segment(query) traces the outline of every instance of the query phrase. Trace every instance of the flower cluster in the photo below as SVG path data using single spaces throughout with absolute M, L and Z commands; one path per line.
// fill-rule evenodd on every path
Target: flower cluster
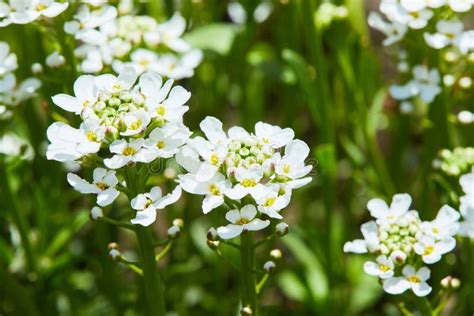
M 184 105 L 190 99 L 190 93 L 180 86 L 173 87 L 173 79 L 163 82 L 159 75 L 147 72 L 140 76 L 136 85 L 137 74 L 133 68 L 127 66 L 118 77 L 108 74 L 98 76 L 86 75 L 80 76 L 74 84 L 74 96 L 60 94 L 53 96 L 53 102 L 63 109 L 79 116 L 82 121 L 78 129 L 62 122 L 55 122 L 48 128 L 47 135 L 50 142 L 47 152 L 47 158 L 59 161 L 92 161 L 101 166 L 94 170 L 92 184 L 74 174 L 68 174 L 68 181 L 79 192 L 87 194 L 97 194 L 97 202 L 100 207 L 111 204 L 119 194 L 116 187 L 120 186 L 117 172 L 130 165 L 141 163 L 150 163 L 159 158 L 169 158 L 176 154 L 181 146 L 186 143 L 191 133 L 183 124 L 182 118 L 188 107 Z M 134 209 L 138 211 L 133 223 L 147 226 L 154 222 L 157 210 L 175 202 L 182 192 L 179 186 L 170 194 L 162 198 L 160 188 L 156 187 L 148 193 L 144 192 L 131 201 Z
M 23 1 L 7 0 L 9 1 L 2 0 L 0 3 L 0 27 L 4 27 L 13 24 L 28 24 L 42 17 L 48 18 L 52 18 L 57 16 L 63 12 L 68 8 L 69 4 L 68 2 L 59 2 L 52 0 L 31 0 Z
M 66 23 L 64 27 L 67 33 L 73 35 L 80 45 L 75 49 L 75 55 L 81 60 L 80 70 L 85 73 L 98 73 L 108 66 L 112 67 L 115 72 L 119 73 L 126 67 L 132 66 L 139 75 L 147 71 L 153 71 L 167 78 L 180 79 L 193 76 L 194 70 L 202 60 L 202 52 L 197 49 L 192 49 L 190 45 L 181 38 L 186 28 L 186 22 L 182 16 L 177 13 L 167 22 L 159 24 L 151 16 L 137 16 L 129 14 L 124 15 L 123 9 L 106 4 L 95 6 L 82 4 L 73 20 Z
M 369 25 L 387 35 L 382 44 L 389 46 L 398 43 L 393 49 L 397 52 L 400 73 L 406 74 L 412 68 L 411 76 L 404 85 L 393 85 L 390 90 L 392 97 L 397 100 L 401 101 L 400 106 L 402 112 L 413 112 L 415 96 L 425 104 L 431 104 L 440 93 L 442 83 L 446 87 L 458 87 L 467 92 L 472 85 L 474 54 L 474 30 L 466 30 L 461 15 L 470 10 L 474 2 L 461 0 L 382 0 L 379 7 L 385 18 L 378 13 L 372 12 L 368 19 Z M 426 59 L 426 48 L 440 50 L 442 58 L 436 67 L 430 67 L 431 60 Z M 426 45 L 420 47 L 412 43 L 423 43 Z M 410 52 L 410 61 L 407 60 L 407 51 Z
M 468 237 L 474 240 L 474 171 L 471 172 L 460 177 L 460 183 L 465 195 L 460 198 L 460 211 L 463 217 L 464 221 L 460 223 L 459 235 L 464 237 Z
M 269 218 L 282 219 L 280 211 L 289 204 L 293 189 L 300 188 L 312 180 L 308 175 L 312 167 L 304 164 L 309 152 L 309 148 L 303 141 L 295 140 L 293 130 L 260 122 L 255 125 L 255 133 L 250 133 L 240 127 L 231 127 L 226 134 L 223 130 L 222 122 L 213 117 L 206 117 L 199 125 L 205 137 L 198 136 L 189 140 L 176 156 L 177 162 L 189 172 L 179 177 L 179 182 L 183 189 L 190 193 L 205 196 L 202 205 L 203 212 L 207 213 L 225 203 L 232 209 L 225 215 L 230 224 L 217 230 L 219 236 L 224 239 L 229 239 L 237 236 L 244 230 L 261 230 L 270 224 L 270 220 L 261 220 L 259 216 L 264 215 Z
M 392 85 L 390 88 L 390 93 L 393 98 L 397 100 L 402 101 L 401 106 L 401 110 L 409 112 L 413 107 L 412 102 L 413 98 L 417 97 L 427 104 L 432 103 L 436 96 L 441 92 L 440 83 L 440 72 L 436 69 L 429 69 L 423 65 L 416 65 L 412 70 L 413 78 L 404 85 Z
M 365 239 L 358 239 L 344 244 L 344 252 L 367 253 L 376 254 L 375 261 L 369 261 L 364 264 L 364 270 L 367 274 L 377 276 L 383 280 L 383 289 L 390 294 L 400 294 L 410 289 L 418 296 L 426 296 L 431 292 L 431 288 L 426 282 L 430 276 L 430 269 L 423 264 L 432 264 L 441 260 L 442 256 L 455 248 L 456 240 L 452 237 L 458 233 L 460 213 L 444 204 L 433 221 L 421 221 L 418 212 L 409 208 L 413 199 L 407 194 L 398 194 L 393 197 L 390 207 L 384 201 L 378 198 L 370 200 L 367 206 L 370 213 L 374 220 L 364 223 L 360 228 Z
M 4 42 L 0 42 L 0 119 L 4 119 L 10 117 L 12 113 L 10 107 L 15 106 L 24 101 L 34 96 L 37 89 L 41 86 L 41 82 L 35 78 L 29 78 L 18 84 L 14 71 L 18 68 L 17 57 L 12 51 L 11 53 L 8 43 Z

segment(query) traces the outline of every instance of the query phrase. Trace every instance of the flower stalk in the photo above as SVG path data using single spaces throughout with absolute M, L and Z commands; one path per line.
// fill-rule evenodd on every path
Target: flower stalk
M 252 315 L 258 315 L 258 302 L 256 286 L 256 282 L 254 270 L 255 266 L 255 246 L 254 233 L 249 231 L 244 231 L 241 235 L 241 243 L 240 247 L 241 257 L 240 276 L 241 284 L 240 284 L 242 308 L 248 307 L 252 310 Z

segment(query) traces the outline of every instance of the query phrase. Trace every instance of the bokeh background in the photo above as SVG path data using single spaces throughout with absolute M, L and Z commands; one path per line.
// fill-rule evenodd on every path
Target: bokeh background
M 179 82 L 193 93 L 184 120 L 191 130 L 197 130 L 200 121 L 209 114 L 220 118 L 226 126 L 241 125 L 249 129 L 259 120 L 295 129 L 295 134 L 311 146 L 314 182 L 295 193 L 284 215 L 290 227 L 290 234 L 262 248 L 256 259 L 263 265 L 273 248 L 282 249 L 283 255 L 261 298 L 263 315 L 400 315 L 395 303 L 402 299 L 411 304 L 409 296 L 390 297 L 384 294 L 376 278 L 363 273 L 364 256 L 343 254 L 342 248 L 345 241 L 358 238 L 360 224 L 367 220 L 366 202 L 373 197 L 390 198 L 396 192 L 408 192 L 413 196 L 422 218 L 432 219 L 442 204 L 454 202 L 458 191 L 457 178 L 443 175 L 432 168 L 432 162 L 441 148 L 452 148 L 458 145 L 473 146 L 474 126 L 459 126 L 452 122 L 450 110 L 457 106 L 450 95 L 444 92 L 423 116 L 401 115 L 397 105 L 387 94 L 387 85 L 400 79 L 389 51 L 381 46 L 382 34 L 370 31 L 366 21 L 367 12 L 377 8 L 378 1 L 349 0 L 332 2 L 336 7 L 329 7 L 319 0 L 272 0 L 268 17 L 263 21 L 255 10 L 261 1 L 251 0 L 240 1 L 246 11 L 247 19 L 230 19 L 227 1 L 207 0 L 137 2 L 138 11 L 163 21 L 179 10 L 188 22 L 187 40 L 204 51 L 204 58 L 194 77 Z M 67 185 L 65 166 L 45 159 L 46 129 L 58 111 L 49 98 L 43 97 L 18 107 L 12 120 L 0 123 L 1 133 L 11 129 L 29 140 L 36 154 L 31 161 L 1 159 L 0 172 L 0 315 L 140 315 L 144 296 L 134 274 L 121 265 L 109 260 L 107 244 L 117 241 L 122 252 L 130 258 L 136 257 L 134 236 L 107 224 L 92 222 L 88 216 L 94 198 L 82 196 Z M 205 245 L 207 228 L 221 224 L 222 213 L 204 217 L 200 209 L 201 198 L 185 194 L 179 203 L 160 213 L 155 227 L 158 235 L 163 236 L 174 218 L 182 218 L 185 224 L 180 238 L 160 265 L 166 286 L 167 307 L 177 315 L 237 315 L 239 301 L 237 275 L 230 264 L 219 257 Z M 30 64 L 43 60 L 55 48 L 46 33 L 32 26 L 14 25 L 0 31 L 0 40 L 9 42 L 19 61 L 17 76 L 25 78 L 31 75 Z M 450 273 L 462 279 L 463 289 L 450 302 L 445 315 L 467 315 L 474 310 L 472 245 L 467 244 L 462 251 L 437 264 L 431 280 L 435 290 L 441 278 Z M 42 89 L 43 96 L 70 91 L 75 77 L 66 69 L 47 70 Z M 436 53 L 419 51 L 410 57 L 413 61 L 429 58 L 436 64 Z M 117 202 L 110 214 L 119 214 L 128 201 Z M 54 20 L 59 24 L 67 20 L 67 14 Z M 235 254 L 230 250 L 223 253 L 232 261 Z M 30 247 L 33 255 L 25 256 L 24 247 Z M 165 185 L 171 180 L 164 176 L 159 180 Z M 160 171 L 169 166 L 156 166 Z

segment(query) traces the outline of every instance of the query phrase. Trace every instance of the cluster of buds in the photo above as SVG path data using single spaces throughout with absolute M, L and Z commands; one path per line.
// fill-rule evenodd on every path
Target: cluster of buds
M 447 205 L 443 206 L 434 220 L 430 221 L 421 221 L 418 212 L 409 208 L 413 199 L 407 194 L 398 194 L 393 197 L 390 207 L 381 199 L 371 199 L 367 206 L 374 220 L 363 224 L 361 228 L 364 239 L 357 239 L 344 245 L 344 252 L 369 253 L 376 255 L 375 261 L 369 261 L 364 264 L 364 269 L 367 274 L 377 276 L 383 280 L 383 286 L 385 291 L 391 294 L 400 294 L 411 288 L 416 296 L 426 296 L 431 292 L 431 288 L 426 282 L 430 276 L 430 270 L 423 264 L 433 264 L 441 260 L 442 256 L 455 248 L 456 240 L 452 237 L 458 233 L 460 214 Z
M 434 167 L 441 169 L 442 171 L 451 176 L 459 176 L 464 173 L 469 171 L 474 165 L 474 147 L 457 147 L 452 150 L 444 149 L 440 152 L 439 156 L 440 157 L 433 162 Z

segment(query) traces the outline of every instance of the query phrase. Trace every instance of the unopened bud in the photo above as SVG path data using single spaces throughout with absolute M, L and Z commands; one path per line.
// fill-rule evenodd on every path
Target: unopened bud
M 466 76 L 459 79 L 459 86 L 462 88 L 467 89 L 471 87 L 472 85 L 472 79 L 469 77 Z
M 208 230 L 207 235 L 207 239 L 210 241 L 218 241 L 219 239 L 219 235 L 218 237 L 217 230 L 214 228 L 212 227 Z
M 263 268 L 266 273 L 272 273 L 276 266 L 274 262 L 272 261 L 268 261 L 264 264 Z
M 399 250 L 396 250 L 392 252 L 390 256 L 391 260 L 397 264 L 401 265 L 404 264 L 405 260 L 406 260 L 407 256 L 404 252 Z
M 184 222 L 181 218 L 177 218 L 173 220 L 172 224 L 175 226 L 180 227 L 178 228 L 183 228 L 184 226 Z
M 240 312 L 241 315 L 246 316 L 251 315 L 253 314 L 252 310 L 249 306 L 245 306 L 247 307 L 242 308 Z
M 179 238 L 180 236 L 180 228 L 178 226 L 174 225 L 168 229 L 168 238 L 169 240 L 173 240 Z
M 32 63 L 31 70 L 33 74 L 39 74 L 43 72 L 43 66 L 39 63 L 34 63 L 33 65 Z
M 451 287 L 454 289 L 456 289 L 460 287 L 461 283 L 460 279 L 456 278 L 452 278 L 451 281 Z
M 274 259 L 280 259 L 282 258 L 282 254 L 281 250 L 277 249 L 274 249 L 270 251 L 270 256 Z
M 92 208 L 90 212 L 90 216 L 91 220 L 98 220 L 98 219 L 103 217 L 104 216 L 101 208 L 96 206 Z
M 121 256 L 121 252 L 119 251 L 119 247 L 117 243 L 113 242 L 111 244 L 110 242 L 108 246 L 109 252 L 109 257 L 111 260 L 118 261 Z
M 210 249 L 215 250 L 218 248 L 220 242 L 218 241 L 207 240 L 207 244 Z
M 452 277 L 451 276 L 447 276 L 441 280 L 440 283 L 442 287 L 446 289 L 450 287 L 450 285 Z
M 289 230 L 289 227 L 287 223 L 283 222 L 280 223 L 275 226 L 276 231 L 276 235 L 280 237 L 284 236 L 284 235 L 288 234 Z

